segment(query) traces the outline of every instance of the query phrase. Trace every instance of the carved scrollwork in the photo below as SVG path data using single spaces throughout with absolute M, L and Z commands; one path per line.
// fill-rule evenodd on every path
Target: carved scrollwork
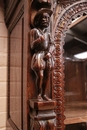
M 72 4 L 71 5 L 70 0 L 66 0 L 68 1 L 62 1 L 65 3 L 67 2 L 68 3 L 65 7 L 65 9 L 60 12 L 62 13 L 58 13 L 58 16 L 57 21 L 54 28 L 54 34 L 55 48 L 54 61 L 55 61 L 54 65 L 53 82 L 54 95 L 54 99 L 56 99 L 57 103 L 57 107 L 55 111 L 57 116 L 57 129 L 60 130 L 64 130 L 65 127 L 64 122 L 65 117 L 64 114 L 64 85 L 64 67 L 63 62 L 64 64 L 63 55 L 64 49 L 63 51 L 64 40 L 65 34 L 67 30 L 69 25 L 71 24 L 72 20 L 78 17 L 79 16 L 81 16 L 85 14 L 83 13 L 87 14 L 87 2 L 85 0 L 81 1 L 81 0 L 80 1 L 72 0 Z M 62 2 L 61 0 L 60 2 Z

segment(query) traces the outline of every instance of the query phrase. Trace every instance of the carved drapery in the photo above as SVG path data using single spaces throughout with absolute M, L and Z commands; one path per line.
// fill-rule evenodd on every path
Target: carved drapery
M 81 1 L 76 2 L 71 5 L 69 3 L 69 7 L 68 5 L 65 9 L 62 10 L 61 8 L 62 11 L 59 11 L 62 13 L 58 13 L 57 19 L 56 23 L 54 27 L 54 34 L 53 32 L 54 36 L 55 46 L 56 47 L 55 52 L 55 57 L 54 61 L 55 59 L 55 64 L 53 76 L 53 83 L 54 95 L 54 99 L 56 99 L 57 103 L 57 107 L 55 111 L 56 111 L 57 119 L 57 130 L 64 130 L 65 127 L 64 122 L 65 117 L 64 116 L 64 74 L 63 70 L 64 72 L 64 67 L 63 63 L 64 63 L 63 55 L 64 49 L 63 51 L 64 40 L 66 33 L 67 30 L 69 25 L 71 24 L 72 19 L 74 19 L 78 17 L 79 16 L 81 16 L 85 14 L 83 13 L 87 14 L 87 2 L 85 0 L 81 0 Z

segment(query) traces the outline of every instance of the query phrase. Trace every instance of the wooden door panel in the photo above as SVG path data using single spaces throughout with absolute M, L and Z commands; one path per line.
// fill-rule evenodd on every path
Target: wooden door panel
M 20 130 L 23 129 L 23 39 L 24 41 L 23 37 L 23 33 L 24 27 L 23 22 L 24 24 L 23 19 L 23 17 L 21 17 L 19 21 L 18 21 L 16 25 L 13 29 L 10 35 L 9 50 L 9 55 L 10 53 L 9 58 L 9 93 L 10 91 L 9 96 L 9 107 L 8 111 L 11 122 Z

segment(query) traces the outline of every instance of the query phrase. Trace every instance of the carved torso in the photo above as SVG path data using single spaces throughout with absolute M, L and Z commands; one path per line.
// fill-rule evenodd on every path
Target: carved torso
M 32 58 L 31 67 L 31 68 L 35 70 L 40 70 L 38 69 L 43 70 L 47 67 L 48 69 L 52 69 L 53 68 L 53 64 L 52 51 L 52 43 L 51 39 L 50 34 L 46 32 L 44 33 L 39 29 L 35 28 L 31 30 L 30 34 L 31 38 L 30 36 L 31 43 L 30 41 L 31 45 L 31 49 L 33 49 L 35 53 L 34 54 Z M 46 54 L 47 56 L 49 52 L 49 56 L 46 60 Z
M 48 50 L 49 47 L 49 43 L 52 42 L 50 41 L 50 35 L 46 32 L 44 33 L 40 29 L 37 29 L 35 28 L 31 30 L 31 48 L 36 52 L 39 52 L 39 51 L 45 51 Z M 41 37 L 43 37 L 43 39 L 40 39 Z M 39 39 L 40 39 L 40 40 Z

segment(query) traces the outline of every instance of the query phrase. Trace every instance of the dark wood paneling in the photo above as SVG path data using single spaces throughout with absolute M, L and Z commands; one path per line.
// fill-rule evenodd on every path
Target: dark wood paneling
M 87 127 L 86 123 L 80 123 L 76 124 L 66 125 L 66 129 L 64 130 L 86 130 L 87 128 Z
M 83 96 L 84 96 L 82 92 L 84 92 L 81 90 L 85 89 L 82 87 L 84 86 L 83 79 L 82 74 L 83 76 L 83 62 L 78 62 L 69 61 L 65 62 L 65 90 L 66 94 L 65 92 L 65 98 L 66 102 L 77 101 L 83 100 Z M 70 96 L 69 93 L 72 93 Z

